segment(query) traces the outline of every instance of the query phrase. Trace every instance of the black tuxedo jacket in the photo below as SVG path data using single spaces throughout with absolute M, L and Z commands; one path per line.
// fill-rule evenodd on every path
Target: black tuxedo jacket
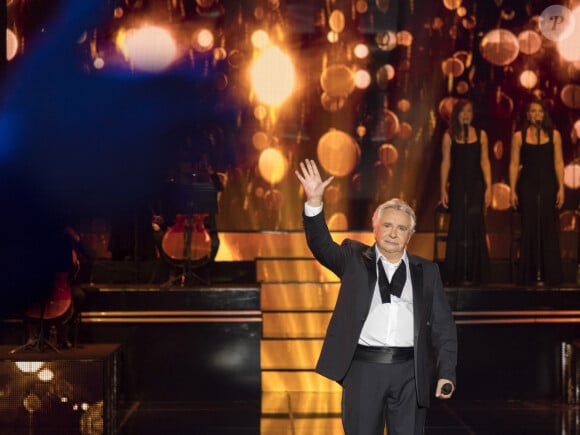
M 341 383 L 349 369 L 363 326 L 368 314 L 377 278 L 375 248 L 347 238 L 340 246 L 333 241 L 324 218 L 324 212 L 312 217 L 302 216 L 308 245 L 314 256 L 320 263 L 335 273 L 342 280 L 336 304 L 328 328 L 316 369 L 322 375 Z M 433 381 L 440 378 L 448 379 L 456 383 L 457 343 L 456 327 L 443 289 L 438 266 L 434 263 L 420 257 L 408 254 L 413 293 L 415 378 L 419 406 L 425 407 L 429 406 Z

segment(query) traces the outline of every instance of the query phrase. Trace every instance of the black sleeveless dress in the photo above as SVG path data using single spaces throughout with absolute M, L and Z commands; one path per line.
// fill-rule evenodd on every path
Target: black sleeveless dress
M 484 204 L 485 182 L 480 163 L 481 155 L 480 130 L 476 130 L 477 140 L 471 143 L 457 143 L 454 138 L 451 144 L 451 165 L 449 175 L 449 202 L 450 218 L 443 271 L 444 279 L 447 283 L 480 283 L 488 281 L 489 273 L 489 258 L 486 240 L 486 235 L 484 217 Z
M 554 166 L 554 148 L 553 137 L 550 133 L 548 142 L 540 145 L 529 144 L 525 142 L 526 132 L 522 130 L 522 143 L 520 153 L 520 163 L 522 167 L 517 185 L 517 190 L 521 220 L 521 237 L 518 270 L 516 281 L 520 284 L 525 284 L 542 282 L 548 284 L 559 284 L 562 279 L 562 268 L 559 237 L 559 214 L 555 205 L 558 187 Z

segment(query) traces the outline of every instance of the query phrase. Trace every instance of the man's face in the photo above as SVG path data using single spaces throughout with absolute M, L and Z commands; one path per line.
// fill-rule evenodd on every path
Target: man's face
M 393 209 L 385 209 L 378 221 L 377 225 L 374 230 L 375 239 L 379 250 L 382 255 L 390 261 L 395 262 L 401 258 L 402 254 L 412 235 L 410 231 L 411 223 L 410 217 L 404 212 Z

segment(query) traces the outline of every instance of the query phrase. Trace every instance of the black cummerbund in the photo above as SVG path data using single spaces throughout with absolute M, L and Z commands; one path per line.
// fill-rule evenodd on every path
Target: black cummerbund
M 361 361 L 375 363 L 390 364 L 408 361 L 413 359 L 414 355 L 414 351 L 413 347 L 387 347 L 369 346 L 357 345 L 353 360 L 357 361 Z

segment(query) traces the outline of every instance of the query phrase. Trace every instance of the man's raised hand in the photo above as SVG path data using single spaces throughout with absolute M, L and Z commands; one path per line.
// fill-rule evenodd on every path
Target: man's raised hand
M 320 206 L 322 203 L 322 197 L 327 186 L 331 183 L 335 176 L 331 176 L 323 182 L 322 180 L 316 164 L 313 160 L 307 159 L 299 163 L 300 171 L 295 169 L 295 173 L 302 185 L 308 202 L 312 206 Z

